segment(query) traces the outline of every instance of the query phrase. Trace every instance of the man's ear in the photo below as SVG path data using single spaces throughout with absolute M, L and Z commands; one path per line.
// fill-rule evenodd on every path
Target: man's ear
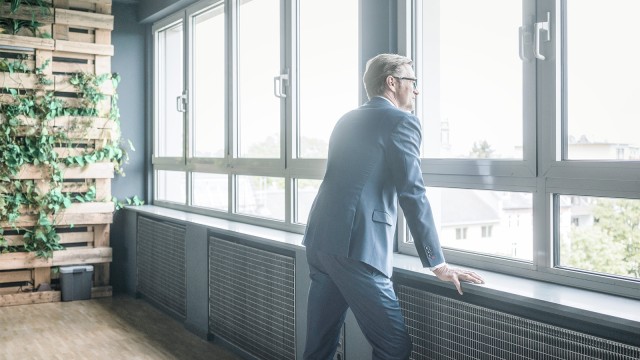
M 396 82 L 395 78 L 393 76 L 389 75 L 386 79 L 386 85 L 387 85 L 389 89 L 391 89 L 395 90 Z

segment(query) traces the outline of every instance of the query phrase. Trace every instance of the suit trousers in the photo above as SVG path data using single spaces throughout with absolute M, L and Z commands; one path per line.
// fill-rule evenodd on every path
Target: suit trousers
M 372 360 L 408 359 L 412 349 L 411 339 L 406 329 L 401 309 L 390 279 L 378 270 L 365 263 L 344 257 L 314 251 L 307 249 L 307 259 L 309 264 L 311 282 L 308 301 L 307 326 L 307 337 L 303 359 L 308 360 L 331 360 L 336 352 L 341 328 L 344 322 L 347 309 L 351 309 L 364 335 L 373 348 Z

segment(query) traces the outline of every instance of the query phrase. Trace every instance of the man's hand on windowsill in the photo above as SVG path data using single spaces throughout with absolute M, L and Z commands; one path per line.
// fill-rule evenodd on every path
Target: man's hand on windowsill
M 443 266 L 439 267 L 433 271 L 437 278 L 443 281 L 452 282 L 455 286 L 459 294 L 462 295 L 463 293 L 461 287 L 461 281 L 469 282 L 479 284 L 484 284 L 485 282 L 483 278 L 478 274 L 472 271 L 456 268 L 450 267 L 446 264 Z

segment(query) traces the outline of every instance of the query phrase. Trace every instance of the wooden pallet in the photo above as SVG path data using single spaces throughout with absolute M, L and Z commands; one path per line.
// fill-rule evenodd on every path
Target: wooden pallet
M 51 91 L 69 108 L 83 107 L 81 98 L 68 79 L 75 73 L 106 74 L 111 73 L 111 57 L 114 51 L 111 41 L 114 20 L 111 14 L 112 0 L 53 0 L 53 7 L 44 12 L 37 6 L 22 5 L 15 14 L 11 13 L 9 3 L 0 3 L 0 18 L 35 20 L 42 24 L 37 30 L 38 35 L 45 33 L 51 34 L 51 38 L 35 37 L 24 29 L 14 35 L 0 33 L 0 61 L 10 62 L 19 59 L 27 72 L 0 72 L 0 88 L 20 91 Z M 35 291 L 40 284 L 56 282 L 58 275 L 56 267 L 69 265 L 88 264 L 94 265 L 92 297 L 111 296 L 109 273 L 113 253 L 109 243 L 110 227 L 113 220 L 114 205 L 111 201 L 111 181 L 114 176 L 113 163 L 98 162 L 81 167 L 60 165 L 64 181 L 61 186 L 61 192 L 82 195 L 95 188 L 95 201 L 82 203 L 78 202 L 52 216 L 64 250 L 54 251 L 52 258 L 41 258 L 30 252 L 12 252 L 0 254 L 0 306 L 60 301 L 60 291 Z M 120 136 L 118 127 L 108 116 L 114 91 L 111 81 L 105 81 L 99 90 L 107 97 L 97 106 L 98 116 L 72 116 L 58 117 L 45 124 L 50 133 L 60 132 L 66 135 L 67 141 L 54 149 L 60 159 L 87 154 L 102 148 L 105 142 L 117 140 Z M 24 243 L 21 231 L 35 226 L 37 217 L 29 208 L 21 208 L 19 218 L 13 223 L 0 222 L 10 249 L 19 249 Z M 14 179 L 33 180 L 42 192 L 49 192 L 48 172 L 45 167 L 24 164 Z M 38 123 L 36 119 L 21 118 L 17 136 L 33 136 Z M 34 73 L 36 68 L 44 66 L 44 75 L 53 82 L 42 84 Z M 0 93 L 0 103 L 10 104 L 15 102 L 14 96 Z M 0 123 L 7 120 L 0 113 Z
M 33 252 L 15 252 L 0 254 L 0 307 L 4 303 L 9 304 L 41 302 L 48 300 L 57 301 L 58 297 L 51 298 L 35 293 L 25 295 L 20 292 L 31 292 L 41 284 L 52 282 L 52 269 L 61 266 L 84 264 L 94 265 L 93 282 L 94 286 L 102 289 L 95 294 L 110 294 L 110 290 L 104 288 L 109 287 L 110 279 L 109 275 L 112 250 L 109 245 L 110 225 L 113 220 L 114 203 L 110 201 L 111 181 L 113 174 L 113 163 L 96 163 L 82 168 L 76 167 L 62 168 L 65 180 L 62 184 L 62 192 L 81 195 L 93 188 L 96 194 L 96 202 L 73 203 L 69 208 L 62 210 L 51 219 L 56 224 L 61 243 L 66 249 L 53 252 L 53 256 L 47 259 L 38 257 Z M 4 228 L 7 245 L 18 249 L 24 245 L 23 236 L 19 229 L 29 229 L 37 222 L 37 215 L 29 213 L 29 209 L 22 209 L 20 217 L 12 224 L 0 222 L 0 227 Z M 21 172 L 14 178 L 24 180 L 34 180 L 39 188 L 46 193 L 49 183 L 45 181 L 38 182 L 46 175 L 40 167 L 30 165 L 22 167 Z M 3 300 L 4 295 L 11 295 L 10 300 Z
M 24 305 L 44 303 L 55 302 L 61 302 L 61 291 L 53 290 L 52 291 L 22 292 L 5 294 L 0 296 L 0 307 L 9 306 Z M 101 286 L 99 287 L 92 287 L 91 292 L 91 298 L 112 297 L 112 286 Z
M 112 250 L 109 246 L 109 225 L 105 224 L 91 225 L 59 228 L 60 241 L 67 249 L 54 252 L 52 258 L 47 259 L 36 257 L 34 253 L 28 252 L 17 252 L 0 254 L 0 306 L 18 305 L 56 301 L 60 301 L 60 291 L 37 291 L 42 284 L 52 284 L 59 276 L 57 267 L 82 264 L 89 264 L 94 265 L 92 297 L 100 297 L 111 296 L 111 291 L 109 275 L 109 264 L 112 260 Z M 6 235 L 10 246 L 19 247 L 23 245 L 22 234 Z
M 43 8 L 26 4 L 21 4 L 15 13 L 11 13 L 11 4 L 3 1 L 0 5 L 0 17 L 7 19 L 33 21 L 40 24 L 35 31 L 35 36 L 29 29 L 23 28 L 16 34 L 7 36 L 14 36 L 17 38 L 28 38 L 30 37 L 36 39 L 40 38 L 44 40 L 51 40 L 44 37 L 51 37 L 54 21 L 54 9 L 50 7 L 48 8 Z

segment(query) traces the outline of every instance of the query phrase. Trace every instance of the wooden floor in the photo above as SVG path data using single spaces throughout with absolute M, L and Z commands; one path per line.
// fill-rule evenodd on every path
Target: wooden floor
M 79 301 L 61 302 L 31 305 L 0 307 L 0 359 L 17 359 L 21 360 L 36 359 L 62 359 L 66 360 L 83 359 L 186 359 L 193 360 L 204 359 L 237 360 L 241 358 L 224 348 L 202 339 L 186 330 L 183 325 L 143 300 L 123 295 L 115 295 L 113 297 Z

